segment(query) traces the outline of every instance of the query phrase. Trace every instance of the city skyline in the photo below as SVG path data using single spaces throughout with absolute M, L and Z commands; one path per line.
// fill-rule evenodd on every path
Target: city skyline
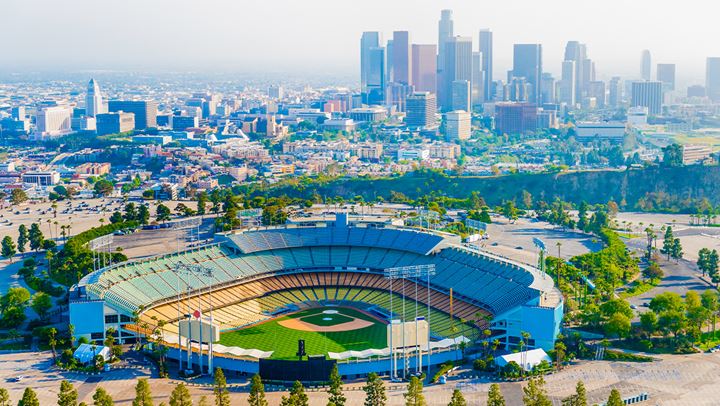
M 359 66 L 358 37 L 363 31 L 381 31 L 384 40 L 391 39 L 393 31 L 409 31 L 414 44 L 437 44 L 438 34 L 437 23 L 441 9 L 453 9 L 454 35 L 473 37 L 475 51 L 479 29 L 490 29 L 494 35 L 494 79 L 503 78 L 512 65 L 513 45 L 517 43 L 542 43 L 545 70 L 559 77 L 566 42 L 576 40 L 587 45 L 597 66 L 598 77 L 606 80 L 617 75 L 629 78 L 640 77 L 640 54 L 645 48 L 651 51 L 653 65 L 660 63 L 677 64 L 677 84 L 703 83 L 706 58 L 720 55 L 720 46 L 709 43 L 688 48 L 687 41 L 678 41 L 677 30 L 682 30 L 683 38 L 700 38 L 716 36 L 720 30 L 711 24 L 711 13 L 697 13 L 698 8 L 690 6 L 671 11 L 660 4 L 626 4 L 613 0 L 596 10 L 558 0 L 538 4 L 524 1 L 514 4 L 491 3 L 471 6 L 457 1 L 413 2 L 413 13 L 407 13 L 409 1 L 400 1 L 386 4 L 373 0 L 359 4 L 336 4 L 322 0 L 315 1 L 312 7 L 282 0 L 271 11 L 258 4 L 238 4 L 218 0 L 197 4 L 160 1 L 142 5 L 145 11 L 142 21 L 134 11 L 142 3 L 132 0 L 110 12 L 86 0 L 73 0 L 59 4 L 37 0 L 23 1 L 9 0 L 0 19 L 0 33 L 15 39 L 4 46 L 10 60 L 4 64 L 4 70 L 70 70 L 74 69 L 248 71 L 284 72 L 291 62 L 294 71 L 354 74 Z M 671 22 L 673 29 L 657 30 L 658 21 Z M 66 24 L 78 15 L 83 17 L 80 24 Z M 607 24 L 587 24 L 591 12 L 593 19 Z M 621 24 L 622 29 L 608 29 L 631 19 L 633 24 Z M 48 39 L 69 45 L 63 47 L 51 44 Z M 74 46 L 78 38 L 83 38 L 83 46 Z M 142 30 L 127 29 L 138 25 Z M 33 20 L 32 29 L 25 23 Z M 84 14 L 77 10 L 94 10 Z M 211 20 L 213 24 L 196 24 Z M 322 12 L 310 13 L 313 8 Z M 241 18 L 249 14 L 254 18 Z

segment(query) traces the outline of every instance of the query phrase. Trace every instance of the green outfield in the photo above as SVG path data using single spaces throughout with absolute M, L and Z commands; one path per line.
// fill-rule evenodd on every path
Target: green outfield
M 301 311 L 246 328 L 227 332 L 221 334 L 219 343 L 226 346 L 235 346 L 247 349 L 257 349 L 265 351 L 273 351 L 272 359 L 296 359 L 297 343 L 299 339 L 305 340 L 306 353 L 310 355 L 323 354 L 330 352 L 342 352 L 348 350 L 363 350 L 372 348 L 381 349 L 387 347 L 387 341 L 386 324 L 358 310 L 345 307 L 319 307 Z M 298 329 L 286 327 L 280 324 L 284 321 L 292 320 L 299 321 L 316 326 L 321 329 L 353 322 L 357 319 L 373 323 L 367 327 L 336 332 L 303 331 Z

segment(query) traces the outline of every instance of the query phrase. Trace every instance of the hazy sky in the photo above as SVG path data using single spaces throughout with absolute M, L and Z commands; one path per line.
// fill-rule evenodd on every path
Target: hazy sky
M 659 62 L 677 63 L 678 82 L 704 82 L 705 57 L 720 56 L 720 4 L 710 0 L 462 0 L 263 0 L 1 0 L 0 5 L 1 69 L 74 70 L 212 70 L 237 72 L 260 71 L 309 71 L 353 74 L 358 68 L 360 34 L 366 30 L 381 30 L 387 40 L 393 30 L 409 30 L 415 43 L 433 43 L 437 41 L 437 24 L 441 8 L 454 9 L 455 35 L 471 35 L 477 48 L 477 33 L 480 28 L 491 28 L 495 34 L 495 78 L 503 78 L 512 61 L 512 44 L 523 42 L 543 43 L 545 69 L 557 74 L 562 59 L 565 42 L 572 39 L 587 43 L 590 57 L 596 61 L 598 74 L 602 79 L 617 74 L 627 77 L 639 76 L 641 49 L 651 49 L 654 65 Z

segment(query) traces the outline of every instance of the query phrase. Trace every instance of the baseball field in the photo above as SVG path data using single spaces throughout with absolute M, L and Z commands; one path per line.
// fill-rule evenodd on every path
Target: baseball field
M 329 306 L 302 310 L 263 322 L 249 327 L 222 333 L 219 344 L 249 349 L 257 349 L 265 351 L 273 351 L 272 359 L 295 359 L 299 340 L 304 339 L 307 355 L 324 354 L 349 350 L 381 349 L 387 347 L 386 323 L 354 308 Z

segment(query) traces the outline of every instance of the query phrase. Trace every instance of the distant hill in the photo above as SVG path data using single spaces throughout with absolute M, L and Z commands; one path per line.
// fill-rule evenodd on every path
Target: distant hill
M 602 203 L 614 200 L 625 210 L 684 212 L 695 212 L 699 206 L 709 204 L 716 206 L 720 205 L 720 166 L 691 166 L 676 168 L 666 168 L 654 167 L 621 171 L 607 170 L 536 174 L 518 174 L 489 177 L 464 177 L 450 176 L 431 171 L 420 171 L 393 178 L 337 178 L 326 181 L 312 181 L 294 185 L 282 183 L 252 194 L 286 195 L 311 199 L 314 194 L 324 197 L 340 196 L 348 200 L 360 194 L 368 202 L 381 195 L 386 201 L 391 199 L 392 192 L 399 192 L 412 199 L 431 194 L 463 199 L 469 197 L 472 191 L 477 191 L 491 205 L 500 205 L 504 200 L 515 199 L 518 203 L 524 189 L 531 194 L 534 201 L 541 200 L 551 202 L 556 198 L 576 204 L 585 201 L 591 204 Z

